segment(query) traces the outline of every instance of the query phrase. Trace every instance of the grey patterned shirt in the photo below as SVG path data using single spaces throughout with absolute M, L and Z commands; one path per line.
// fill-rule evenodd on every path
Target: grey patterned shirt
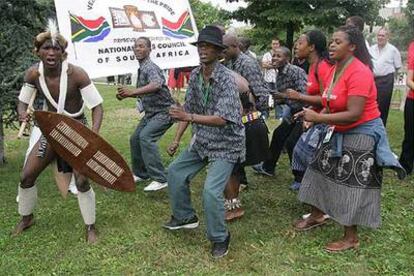
M 192 123 L 192 130 L 193 137 L 191 148 L 199 154 L 202 159 L 207 158 L 210 160 L 224 160 L 234 163 L 239 160 L 244 162 L 245 154 L 245 133 L 241 118 L 241 103 L 239 98 L 239 94 L 233 73 L 223 65 L 217 62 L 213 71 L 209 84 L 210 89 L 204 89 L 201 84 L 203 83 L 202 76 L 201 67 L 198 67 L 191 72 L 184 108 L 186 112 L 204 115 L 208 115 L 219 116 L 228 122 L 224 127 L 216 127 Z M 210 92 L 206 96 L 207 90 Z
M 283 69 L 278 72 L 277 76 L 277 80 L 276 82 L 278 91 L 283 93 L 287 89 L 289 88 L 301 93 L 306 94 L 307 80 L 307 76 L 304 70 L 297 66 L 287 63 Z M 293 114 L 303 107 L 304 105 L 297 101 L 288 101 L 287 103 L 292 110 Z
M 150 82 L 155 83 L 161 85 L 159 91 L 147 94 L 141 97 L 143 106 L 145 113 L 145 118 L 154 118 L 160 120 L 170 120 L 170 117 L 168 113 L 169 108 L 174 102 L 168 88 L 166 84 L 165 78 L 160 68 L 148 58 L 140 63 L 140 67 L 138 70 L 137 87 L 142 87 L 149 84 Z
M 242 76 L 249 82 L 249 86 L 253 94 L 256 98 L 256 106 L 258 110 L 268 110 L 268 100 L 270 92 L 265 82 L 258 62 L 250 57 L 243 53 L 240 53 L 236 59 L 226 62 L 226 67 L 238 73 Z

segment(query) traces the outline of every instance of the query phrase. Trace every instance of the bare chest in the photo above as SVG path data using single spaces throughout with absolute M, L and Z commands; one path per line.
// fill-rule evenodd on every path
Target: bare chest
M 51 97 L 56 104 L 59 102 L 59 98 L 62 92 L 64 92 L 60 90 L 66 88 L 66 97 L 64 105 L 66 110 L 69 112 L 73 112 L 78 111 L 82 104 L 82 100 L 77 82 L 70 76 L 68 76 L 67 84 L 65 85 L 62 84 L 62 88 L 61 89 L 60 77 L 49 77 L 45 76 L 45 82 L 43 86 L 38 79 L 36 85 L 39 92 L 40 90 L 47 100 L 47 103 L 49 107 L 49 110 L 56 110 L 55 105 L 48 100 L 49 96 Z

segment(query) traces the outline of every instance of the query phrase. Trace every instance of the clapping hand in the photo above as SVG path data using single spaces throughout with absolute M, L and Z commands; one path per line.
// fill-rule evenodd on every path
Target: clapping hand
M 128 97 L 131 97 L 133 93 L 132 92 L 131 90 L 127 88 L 122 86 L 123 87 L 118 87 L 117 89 L 118 93 L 116 94 L 116 98 L 119 100 L 121 100 Z
M 303 111 L 299 112 L 294 115 L 294 119 L 296 120 L 302 117 L 303 117 L 303 120 L 309 122 L 318 122 L 319 115 L 320 114 L 316 112 L 312 109 L 303 107 Z
M 176 152 L 179 146 L 179 143 L 175 141 L 174 141 L 168 146 L 167 151 L 167 153 L 172 157 Z
M 174 119 L 181 121 L 190 121 L 190 114 L 186 112 L 185 113 L 184 107 L 177 103 L 173 105 L 172 105 L 169 110 L 169 114 L 173 120 Z

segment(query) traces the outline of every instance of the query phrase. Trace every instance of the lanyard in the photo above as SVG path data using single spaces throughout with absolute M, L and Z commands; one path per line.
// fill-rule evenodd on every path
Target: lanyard
M 202 74 L 200 72 L 199 77 L 199 85 L 200 89 L 203 93 L 203 106 L 205 107 L 207 105 L 209 98 L 210 93 L 212 89 L 210 82 L 207 83 L 207 85 L 204 81 Z
M 319 66 L 321 61 L 319 60 L 316 65 L 315 71 L 315 75 L 317 79 L 319 86 L 319 92 L 321 96 L 323 93 L 323 85 L 322 81 L 319 76 Z
M 329 114 L 330 112 L 330 108 L 329 106 L 332 94 L 333 89 L 336 85 L 339 80 L 343 74 L 346 68 L 350 65 L 354 58 L 352 55 L 345 63 L 339 72 L 338 73 L 336 69 L 337 67 L 336 65 L 335 68 L 334 75 L 327 90 L 327 104 L 326 109 Z

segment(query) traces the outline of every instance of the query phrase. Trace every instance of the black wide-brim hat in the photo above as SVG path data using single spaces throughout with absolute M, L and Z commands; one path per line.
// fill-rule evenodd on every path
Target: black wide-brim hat
M 190 44 L 195 45 L 195 46 L 202 42 L 208 43 L 216 46 L 222 49 L 225 49 L 226 47 L 223 43 L 223 37 L 222 32 L 218 27 L 210 25 L 209 25 L 205 27 L 199 32 L 198 40 Z

